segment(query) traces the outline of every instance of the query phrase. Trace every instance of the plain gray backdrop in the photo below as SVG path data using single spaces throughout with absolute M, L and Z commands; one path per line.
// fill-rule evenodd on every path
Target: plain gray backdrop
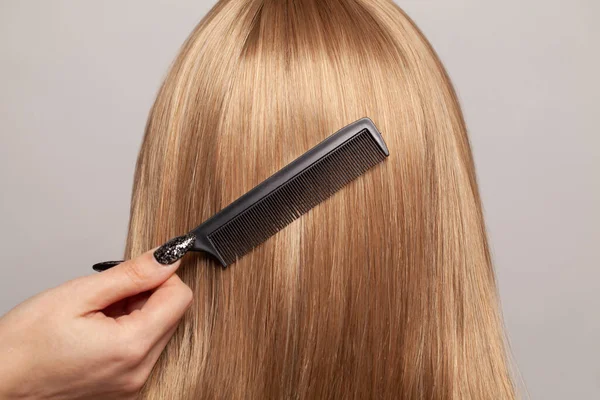
M 598 0 L 409 0 L 398 2 L 418 24 L 438 52 L 457 88 L 470 130 L 506 324 L 514 358 L 532 399 L 600 399 L 600 271 L 599 164 L 600 134 L 600 31 L 597 21 L 600 9 Z M 121 257 L 124 248 L 134 167 L 143 132 L 145 120 L 160 83 L 184 39 L 214 2 L 197 0 L 21 1 L 0 0 L 0 255 L 0 316 L 31 295 L 78 276 L 89 274 L 92 263 Z

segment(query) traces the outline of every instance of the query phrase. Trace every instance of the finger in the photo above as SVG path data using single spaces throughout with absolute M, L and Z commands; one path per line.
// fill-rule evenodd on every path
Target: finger
M 167 266 L 163 266 L 156 261 L 151 250 L 136 258 L 126 261 L 118 266 L 99 274 L 86 277 L 80 286 L 82 296 L 85 301 L 88 311 L 97 310 L 101 310 L 112 304 L 124 299 L 155 288 L 167 280 L 176 270 L 181 265 L 179 261 Z
M 134 296 L 127 299 L 126 300 L 125 310 L 127 314 L 131 313 L 135 310 L 140 310 L 146 302 L 150 296 L 152 292 L 144 292 Z
M 167 331 L 151 349 L 146 356 L 139 366 L 140 372 L 147 379 L 160 356 L 176 331 L 178 325 L 175 325 Z
M 123 324 L 133 331 L 135 336 L 142 337 L 149 341 L 150 347 L 159 341 L 161 337 L 173 327 L 177 325 L 179 321 L 191 304 L 193 299 L 193 294 L 190 288 L 175 274 L 156 289 L 139 311 L 135 311 L 130 314 L 119 319 L 119 323 Z
M 127 298 L 126 300 L 119 301 L 115 303 L 114 303 L 102 310 L 102 313 L 106 316 L 112 318 L 117 318 L 123 315 L 127 314 L 126 309 Z
M 114 303 L 102 310 L 102 314 L 110 318 L 117 319 L 129 314 L 136 310 L 140 310 L 150 295 L 150 292 L 144 292 Z
M 78 297 L 84 300 L 86 311 L 100 310 L 118 301 L 158 287 L 166 281 L 176 270 L 180 264 L 179 260 L 193 245 L 195 241 L 195 235 L 185 235 L 171 240 L 155 250 L 148 251 L 140 256 L 122 263 L 106 271 L 80 279 L 78 283 Z M 165 265 L 168 261 L 172 264 Z

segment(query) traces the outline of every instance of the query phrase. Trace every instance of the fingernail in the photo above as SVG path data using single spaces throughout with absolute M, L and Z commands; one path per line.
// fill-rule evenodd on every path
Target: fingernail
M 188 233 L 188 234 L 171 239 L 156 250 L 154 254 L 155 259 L 162 265 L 168 265 L 172 264 L 181 258 L 191 249 L 195 242 L 196 236 L 192 233 Z
M 93 270 L 100 272 L 104 271 L 113 267 L 120 264 L 120 263 L 124 262 L 124 260 L 121 260 L 117 261 L 109 261 L 98 263 L 93 265 Z

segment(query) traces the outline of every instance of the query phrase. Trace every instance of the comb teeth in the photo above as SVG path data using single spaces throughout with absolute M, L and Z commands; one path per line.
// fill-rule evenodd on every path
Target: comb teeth
M 228 266 L 276 233 L 339 190 L 344 186 L 387 157 L 366 128 L 282 185 L 212 233 L 207 236 Z

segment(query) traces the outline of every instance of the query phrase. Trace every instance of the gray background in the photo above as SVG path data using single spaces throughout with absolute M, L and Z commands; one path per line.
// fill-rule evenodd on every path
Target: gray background
M 515 0 L 505 1 L 415 0 L 400 2 L 434 44 L 455 83 L 465 111 L 475 156 L 506 322 L 514 357 L 532 399 L 600 399 L 599 247 L 600 243 L 599 121 L 600 30 L 596 21 L 600 8 L 597 0 Z M 90 273 L 92 262 L 121 257 L 125 240 L 134 165 L 148 111 L 167 68 L 184 39 L 214 1 L 75 1 L 0 1 L 0 249 L 3 259 L 0 269 L 0 315 L 29 296 L 74 277 Z

